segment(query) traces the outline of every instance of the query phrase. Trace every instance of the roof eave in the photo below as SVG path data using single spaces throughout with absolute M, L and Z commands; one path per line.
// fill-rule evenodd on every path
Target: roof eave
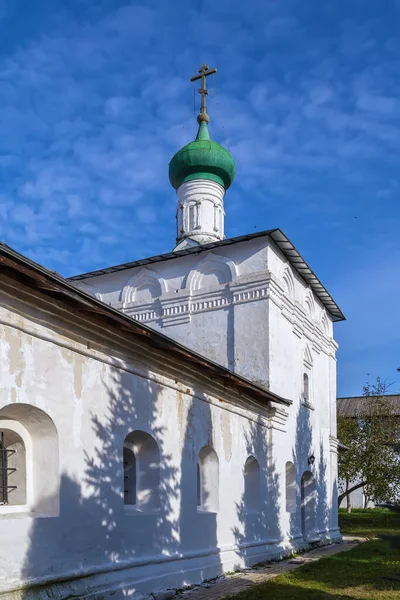
M 278 228 L 267 230 L 197 246 L 173 252 L 162 254 L 132 262 L 124 263 L 115 266 L 70 277 L 68 281 L 78 281 L 108 274 L 119 271 L 169 260 L 177 259 L 187 255 L 198 254 L 205 251 L 254 239 L 261 237 L 270 237 L 292 266 L 310 287 L 325 307 L 335 322 L 346 320 L 345 317 L 337 304 L 318 278 L 302 257 L 296 248 L 285 234 Z

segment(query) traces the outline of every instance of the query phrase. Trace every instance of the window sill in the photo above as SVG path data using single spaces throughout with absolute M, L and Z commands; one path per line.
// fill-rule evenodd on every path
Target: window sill
M 197 507 L 197 513 L 200 514 L 211 514 L 216 515 L 218 511 L 214 510 L 207 509 L 199 507 Z
M 302 405 L 307 408 L 311 410 L 315 410 L 314 406 L 308 401 L 302 400 Z
M 152 516 L 157 515 L 160 513 L 159 509 L 152 509 L 154 510 L 149 509 L 145 509 L 138 507 L 134 505 L 124 505 L 124 511 L 125 515 L 130 516 Z
M 33 518 L 48 518 L 46 517 L 57 516 L 55 515 L 51 515 L 34 511 L 29 505 L 19 505 L 15 506 L 11 505 L 0 505 L 0 520 L 7 519 Z

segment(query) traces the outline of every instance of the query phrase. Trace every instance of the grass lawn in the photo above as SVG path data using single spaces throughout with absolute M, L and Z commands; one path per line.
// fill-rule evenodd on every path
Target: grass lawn
M 231 598 L 237 600 L 333 600 L 338 599 L 357 600 L 400 600 L 400 514 L 386 509 L 371 509 L 367 510 L 353 510 L 350 514 L 340 511 L 340 525 L 342 533 L 364 536 L 372 539 L 356 547 L 351 551 L 338 554 L 299 568 L 287 574 L 282 575 Z

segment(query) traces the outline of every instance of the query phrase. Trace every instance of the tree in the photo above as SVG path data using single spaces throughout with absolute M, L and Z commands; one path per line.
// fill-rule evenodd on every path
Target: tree
M 377 377 L 376 384 L 371 385 L 367 383 L 363 388 L 363 394 L 366 398 L 362 410 L 357 417 L 338 415 L 338 438 L 349 450 L 339 453 L 339 506 L 343 499 L 347 498 L 347 509 L 350 510 L 350 494 L 360 488 L 364 488 L 366 499 L 390 503 L 396 501 L 400 494 L 400 454 L 399 450 L 400 432 L 400 419 L 384 397 L 387 392 L 387 384 Z

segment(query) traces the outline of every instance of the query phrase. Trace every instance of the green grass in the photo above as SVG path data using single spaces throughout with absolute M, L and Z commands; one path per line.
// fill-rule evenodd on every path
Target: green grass
M 350 514 L 340 511 L 340 525 L 343 533 L 368 537 L 372 540 L 361 544 L 350 551 L 341 553 L 304 566 L 284 575 L 275 578 L 263 584 L 256 585 L 237 596 L 227 597 L 237 600 L 383 600 L 400 600 L 400 514 L 386 509 L 370 509 L 368 510 L 353 510 Z M 397 576 L 398 580 L 385 579 Z
M 353 509 L 351 513 L 346 513 L 342 508 L 339 512 L 340 526 L 342 534 L 357 535 L 368 537 L 377 537 L 383 533 L 396 535 L 400 535 L 400 511 L 396 512 L 381 508 L 367 510 L 359 509 Z

